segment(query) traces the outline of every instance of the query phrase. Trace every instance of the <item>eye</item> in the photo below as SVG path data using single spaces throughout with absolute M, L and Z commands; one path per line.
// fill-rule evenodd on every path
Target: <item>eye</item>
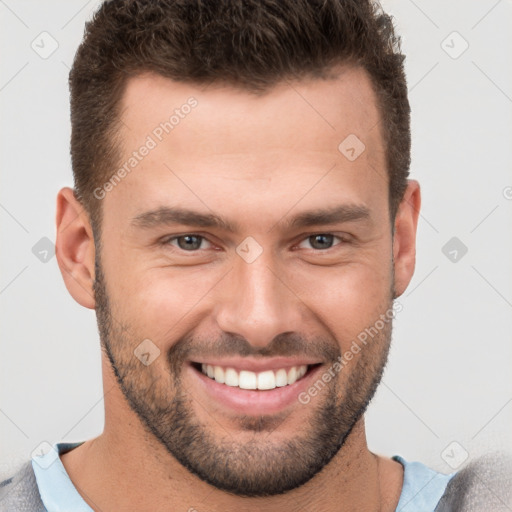
M 180 249 L 191 252 L 202 248 L 205 249 L 209 247 L 201 247 L 203 242 L 210 243 L 205 237 L 199 235 L 193 234 L 186 234 L 184 235 L 177 236 L 167 239 L 164 243 L 164 245 L 172 245 L 176 246 Z M 175 241 L 178 244 L 174 244 Z
M 332 234 L 316 234 L 308 237 L 298 246 L 305 249 L 309 247 L 303 247 L 303 243 L 309 243 L 312 248 L 316 250 L 324 250 L 329 249 L 335 245 L 340 245 L 333 243 L 336 238 L 341 242 L 345 241 L 341 238 Z

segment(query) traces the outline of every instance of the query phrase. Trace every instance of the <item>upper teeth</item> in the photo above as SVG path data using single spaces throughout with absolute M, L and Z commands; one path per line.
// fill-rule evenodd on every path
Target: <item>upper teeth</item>
M 220 383 L 243 389 L 253 390 L 257 389 L 262 390 L 270 390 L 275 388 L 293 384 L 305 374 L 307 370 L 307 365 L 294 366 L 288 369 L 269 370 L 257 373 L 251 371 L 243 370 L 239 372 L 232 368 L 225 368 L 202 363 L 201 368 L 204 374 Z

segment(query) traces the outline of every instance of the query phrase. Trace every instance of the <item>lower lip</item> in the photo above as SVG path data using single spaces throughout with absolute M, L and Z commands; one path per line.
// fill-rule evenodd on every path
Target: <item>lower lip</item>
M 299 403 L 298 396 L 307 389 L 317 373 L 321 370 L 322 365 L 311 368 L 304 376 L 293 384 L 281 387 L 277 387 L 271 390 L 245 390 L 235 387 L 219 383 L 213 379 L 205 375 L 191 365 L 187 367 L 192 374 L 192 378 L 198 382 L 199 389 L 203 391 L 217 402 L 230 409 L 242 414 L 253 415 L 273 414 L 281 411 L 295 403 Z

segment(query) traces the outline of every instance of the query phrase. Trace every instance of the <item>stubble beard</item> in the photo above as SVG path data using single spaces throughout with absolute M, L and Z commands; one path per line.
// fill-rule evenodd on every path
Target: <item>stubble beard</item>
M 248 431 L 253 434 L 248 441 L 238 442 L 235 435 L 215 435 L 210 425 L 201 422 L 194 410 L 194 397 L 183 387 L 182 373 L 191 349 L 199 344 L 189 337 L 180 338 L 164 355 L 166 368 L 155 364 L 145 366 L 134 356 L 133 350 L 142 340 L 134 337 L 130 326 L 113 318 L 105 280 L 97 252 L 96 275 L 94 285 L 97 321 L 102 347 L 110 362 L 120 388 L 130 407 L 140 420 L 144 429 L 155 437 L 165 450 L 197 477 L 218 489 L 240 496 L 251 497 L 262 497 L 282 494 L 302 486 L 320 472 L 340 451 L 352 430 L 367 408 L 381 380 L 388 356 L 392 327 L 391 319 L 385 326 L 361 351 L 358 357 L 340 371 L 350 373 L 341 388 L 339 378 L 334 378 L 305 406 L 311 408 L 307 419 L 301 430 L 304 434 L 285 437 L 279 435 L 279 427 L 287 418 L 287 413 L 270 416 L 239 416 L 236 426 L 246 440 Z M 339 346 L 335 348 L 332 340 L 323 340 L 325 368 L 331 367 L 341 354 Z M 387 305 L 392 308 L 392 297 Z

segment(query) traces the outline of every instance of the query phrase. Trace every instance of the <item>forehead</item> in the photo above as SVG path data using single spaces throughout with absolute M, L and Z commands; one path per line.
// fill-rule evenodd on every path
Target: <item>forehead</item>
M 387 196 L 387 178 L 379 112 L 370 79 L 364 70 L 357 68 L 341 68 L 336 78 L 282 82 L 260 95 L 226 85 L 214 84 L 207 86 L 178 82 L 153 74 L 146 74 L 129 79 L 123 96 L 120 129 L 121 163 L 128 172 L 108 195 L 106 203 L 117 209 L 131 207 L 131 213 L 180 201 L 181 206 L 223 207 L 253 204 L 262 208 L 287 208 L 313 187 L 314 191 L 302 200 L 303 206 L 318 206 L 319 197 L 336 193 L 340 202 L 345 197 L 359 204 L 378 201 L 378 194 Z M 143 146 L 149 147 L 142 158 L 139 153 Z M 362 154 L 355 159 L 349 149 Z M 131 168 L 125 164 L 130 160 L 135 165 Z
M 227 85 L 216 83 L 204 86 L 179 82 L 149 73 L 129 79 L 122 100 L 122 126 L 130 130 L 137 129 L 150 133 L 160 122 L 168 120 L 175 114 L 179 119 L 172 134 L 175 144 L 182 142 L 180 135 L 184 138 L 198 134 L 198 127 L 204 135 L 215 132 L 215 148 L 222 150 L 232 150 L 232 146 L 243 143 L 241 149 L 253 149 L 255 144 L 263 143 L 266 149 L 273 140 L 278 144 L 307 141 L 311 144 L 311 137 L 331 143 L 329 135 L 339 138 L 352 132 L 366 139 L 379 134 L 379 115 L 374 92 L 368 75 L 362 68 L 348 67 L 338 67 L 335 78 L 327 79 L 308 78 L 301 81 L 283 81 L 261 94 L 257 94 Z M 180 122 L 184 119 L 179 112 L 191 97 L 198 102 L 186 124 Z M 204 140 L 199 149 L 207 151 L 213 149 Z M 300 123 L 301 130 L 289 130 L 292 123 Z M 131 137 L 125 131 L 124 136 Z

